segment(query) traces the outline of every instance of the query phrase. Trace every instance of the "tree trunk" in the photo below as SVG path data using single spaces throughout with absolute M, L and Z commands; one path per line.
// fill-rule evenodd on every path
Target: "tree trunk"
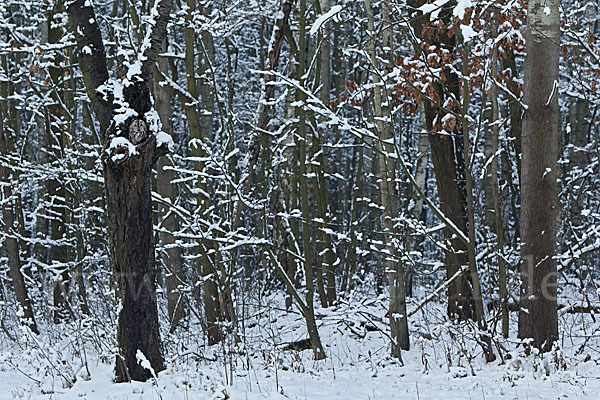
M 556 233 L 556 215 L 558 211 L 557 190 L 557 166 L 559 125 L 558 92 L 560 41 L 560 2 L 556 0 L 530 0 L 528 4 L 527 49 L 524 70 L 524 98 L 527 108 L 524 114 L 522 134 L 522 167 L 521 189 L 522 193 L 521 216 L 521 261 L 521 308 L 519 322 L 519 338 L 533 338 L 533 345 L 542 351 L 550 350 L 558 337 L 557 306 L 557 274 L 555 257 Z
M 392 100 L 385 89 L 385 82 L 381 81 L 375 45 L 375 37 L 371 36 L 368 43 L 372 81 L 375 86 L 374 93 L 375 122 L 378 128 L 379 134 L 377 158 L 377 169 L 379 184 L 379 194 L 383 210 L 382 214 L 385 249 L 383 253 L 385 268 L 389 281 L 390 300 L 389 313 L 392 342 L 391 355 L 401 360 L 401 350 L 409 350 L 409 339 L 406 306 L 406 288 L 404 266 L 399 256 L 398 250 L 401 246 L 399 242 L 394 220 L 398 215 L 398 192 L 396 186 L 396 180 L 397 166 L 395 160 L 388 156 L 397 152 L 394 146 L 395 141 L 390 110 Z M 387 54 L 393 54 L 393 49 L 390 12 L 389 5 L 383 5 L 383 47 Z M 368 30 L 370 35 L 374 35 L 374 14 L 371 0 L 365 0 L 365 6 L 368 22 Z
M 573 185 L 581 187 L 583 182 L 580 176 L 583 172 L 588 164 L 588 153 L 585 148 L 588 143 L 588 136 L 590 132 L 590 120 L 592 116 L 590 108 L 590 102 L 587 98 L 580 96 L 575 99 L 571 107 L 569 118 L 571 127 L 570 138 L 569 168 Z M 569 219 L 576 232 L 580 231 L 583 220 L 581 212 L 585 209 L 585 195 L 575 188 L 572 192 L 572 196 Z M 589 37 L 593 37 L 595 33 L 595 25 L 596 1 L 588 0 L 585 15 L 585 19 L 586 25 L 582 27 Z M 581 66 L 582 62 L 579 60 L 575 60 L 574 64 Z
M 321 43 L 321 51 L 320 55 L 321 61 L 321 99 L 324 105 L 329 106 L 331 99 L 331 70 L 330 47 L 330 33 L 329 22 L 326 21 L 323 26 L 323 39 Z M 326 289 L 329 306 L 333 305 L 337 298 L 337 294 L 335 276 L 335 266 L 340 256 L 334 251 L 333 242 L 331 235 L 327 235 L 326 240 L 328 250 L 324 258 L 327 285 Z M 320 166 L 323 187 L 322 192 L 323 197 L 322 201 L 325 205 L 326 221 L 331 223 L 334 212 L 334 207 L 329 205 L 331 201 L 328 195 L 326 180 L 324 172 L 327 170 L 326 163 L 326 155 L 323 144 L 324 145 L 323 132 L 319 138 L 321 147 Z M 329 0 L 321 0 L 321 13 L 327 13 L 330 9 Z
M 488 188 L 486 191 L 486 222 L 490 231 L 495 238 L 495 251 L 499 272 L 498 276 L 499 286 L 499 297 L 501 310 L 502 332 L 504 337 L 508 338 L 509 331 L 508 294 L 507 286 L 506 263 L 503 255 L 504 239 L 503 218 L 499 198 L 499 190 L 498 171 L 499 155 L 496 154 L 499 148 L 499 135 L 500 131 L 499 126 L 500 120 L 497 89 L 496 84 L 492 84 L 490 96 L 491 98 L 491 119 L 487 122 L 491 124 L 491 130 L 486 131 L 485 145 L 484 149 L 486 160 L 494 157 L 485 176 L 486 184 Z M 497 79 L 498 71 L 498 43 L 492 49 L 492 61 L 491 73 L 492 79 Z M 499 14 L 499 9 L 495 7 L 493 19 L 494 32 L 497 34 L 498 30 Z
M 53 323 L 58 323 L 68 316 L 72 311 L 69 305 L 68 296 L 70 284 L 67 264 L 69 260 L 69 248 L 67 244 L 67 239 L 68 210 L 70 197 L 65 185 L 64 177 L 59 175 L 50 179 L 47 184 L 48 202 L 48 208 L 51 212 L 50 225 L 50 237 L 53 244 L 50 249 L 50 262 L 60 264 L 54 272 L 53 283 Z M 47 151 L 50 162 L 58 166 L 63 159 L 66 146 L 66 135 L 68 135 L 68 116 L 62 106 L 68 107 L 71 103 L 65 94 L 66 86 L 63 62 L 67 61 L 61 52 L 54 52 L 53 64 L 49 69 L 52 82 L 56 89 L 51 96 L 53 102 L 48 108 L 46 114 Z M 54 16 L 65 11 L 63 1 L 57 1 L 50 13 L 48 19 L 48 43 L 53 44 L 59 43 L 64 34 L 63 29 L 54 22 Z
M 426 191 L 426 182 L 427 168 L 429 161 L 429 153 L 428 134 L 426 126 L 425 113 L 424 109 L 421 109 L 419 121 L 421 130 L 418 137 L 417 152 L 417 157 L 414 175 L 417 186 L 424 192 Z M 423 211 L 423 198 L 419 195 L 417 190 L 413 190 L 412 199 L 413 208 L 409 210 L 413 218 L 421 220 Z M 417 246 L 417 237 L 414 235 L 408 235 L 406 246 L 406 251 L 414 262 L 414 258 L 417 254 L 416 248 Z M 412 296 L 412 283 L 413 271 L 411 266 L 407 271 L 407 296 Z
M 296 144 L 299 156 L 298 169 L 300 188 L 300 198 L 302 217 L 302 236 L 304 255 L 304 269 L 306 281 L 306 300 L 307 310 L 305 317 L 315 360 L 325 359 L 325 354 L 320 339 L 314 314 L 314 305 L 313 300 L 314 296 L 313 243 L 311 234 L 309 192 L 307 179 L 306 152 L 307 129 L 305 103 L 307 97 L 304 92 L 296 90 L 296 101 L 301 104 L 296 108 L 296 115 L 298 122 L 296 133 Z M 306 20 L 306 0 L 299 0 L 299 29 L 296 79 L 300 82 L 304 86 L 307 61 Z
M 213 240 L 203 240 L 203 252 L 202 259 L 203 296 L 209 344 L 214 344 L 224 339 L 219 323 L 226 319 L 226 311 L 224 307 L 225 297 L 221 285 L 225 281 L 226 275 L 219 276 L 216 266 L 219 258 Z M 209 72 L 209 65 L 214 62 L 213 38 L 209 32 L 203 31 L 201 35 L 200 49 L 203 62 L 199 71 L 201 77 L 200 90 L 202 110 L 200 120 L 200 126 L 201 138 L 208 144 L 212 138 L 213 132 L 214 95 L 211 84 L 206 76 Z M 210 206 L 210 198 L 205 195 L 200 195 L 198 199 L 201 203 L 199 214 L 204 216 L 206 211 Z M 210 193 L 207 178 L 199 178 L 204 180 L 201 192 L 205 194 Z M 215 254 L 211 259 L 210 253 Z M 205 9 L 203 13 L 207 14 Z
M 434 104 L 427 100 L 424 105 L 427 129 L 430 133 L 429 138 L 431 149 L 431 157 L 434 168 L 440 203 L 440 209 L 452 222 L 459 229 L 467 235 L 466 189 L 465 184 L 464 157 L 462 134 L 459 130 L 459 123 L 448 132 L 444 132 L 442 122 L 447 113 L 437 107 L 446 103 L 449 97 L 460 98 L 458 77 L 449 67 L 445 67 L 442 74 L 447 78 L 443 87 L 439 81 L 433 84 L 434 90 L 439 100 Z M 457 318 L 460 320 L 473 319 L 475 315 L 475 304 L 469 276 L 464 275 L 454 281 L 448 290 L 448 316 L 453 319 Z M 421 16 L 413 19 L 412 26 L 421 39 L 427 43 L 438 47 L 442 47 L 451 52 L 455 51 L 456 45 L 454 36 L 446 34 L 450 17 L 448 9 L 443 9 L 440 14 L 440 18 L 446 23 L 434 33 L 423 33 L 423 27 L 428 21 L 429 16 Z M 444 237 L 447 243 L 446 262 L 447 280 L 455 275 L 461 267 L 469 263 L 466 243 L 455 235 L 447 226 L 444 230 Z M 409 5 L 418 8 L 425 2 L 421 0 L 409 0 Z
M 464 161 L 466 192 L 468 224 L 468 235 L 469 241 L 467 245 L 467 251 L 469 263 L 469 267 L 473 293 L 473 299 L 475 306 L 475 317 L 479 331 L 480 344 L 484 352 L 486 362 L 492 362 L 496 358 L 494 354 L 491 341 L 491 337 L 487 331 L 488 330 L 484 307 L 483 306 L 483 294 L 481 288 L 476 256 L 475 214 L 475 207 L 473 193 L 473 177 L 472 172 L 470 131 L 468 119 L 468 109 L 470 100 L 469 89 L 469 79 L 464 79 L 462 85 L 463 92 L 462 98 L 461 122 L 463 137 Z M 462 48 L 462 57 L 463 61 L 462 74 L 465 78 L 469 78 L 469 73 L 467 60 L 469 60 L 469 46 L 463 39 Z
M 110 263 L 117 281 L 120 304 L 117 338 L 119 349 L 116 366 L 116 381 L 135 380 L 145 380 L 165 368 L 161 352 L 155 284 L 154 247 L 152 229 L 151 179 L 153 166 L 159 157 L 167 151 L 168 140 L 157 141 L 157 135 L 165 136 L 158 129 L 149 88 L 151 84 L 158 53 L 165 38 L 171 4 L 169 0 L 156 1 L 152 14 L 154 21 L 150 29 L 149 46 L 143 53 L 138 55 L 139 71 L 130 71 L 133 76 L 116 83 L 113 91 L 102 97 L 97 91 L 108 79 L 105 53 L 100 30 L 91 4 L 84 0 L 74 0 L 68 7 L 71 26 L 76 37 L 80 65 L 89 98 L 100 124 L 106 149 L 103 153 L 105 186 L 107 201 Z M 140 360 L 141 355 L 150 362 L 152 371 L 144 366 Z M 127 118 L 123 118 L 121 113 L 125 106 Z M 121 118 L 112 119 L 115 114 Z

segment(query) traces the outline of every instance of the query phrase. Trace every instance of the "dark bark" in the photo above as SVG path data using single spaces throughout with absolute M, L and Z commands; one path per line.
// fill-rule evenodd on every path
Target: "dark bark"
M 91 103 L 92 109 L 99 122 L 101 135 L 107 132 L 112 116 L 112 93 L 100 93 L 96 90 L 107 82 L 109 77 L 108 70 L 106 66 L 106 55 L 100 29 L 96 22 L 94 10 L 92 6 L 86 4 L 86 0 L 77 0 L 69 5 L 68 10 L 71 27 L 76 33 L 79 67 L 82 73 L 88 97 Z M 82 49 L 87 46 L 90 51 L 83 51 Z
M 458 136 L 458 131 L 454 137 L 433 133 L 429 135 L 432 160 L 435 172 L 441 211 L 463 232 L 467 232 L 467 224 L 465 212 L 465 195 L 462 187 L 464 176 L 460 172 L 460 165 L 457 161 L 457 155 L 462 153 L 457 142 L 462 142 Z M 465 275 L 454 282 L 448 290 L 448 316 L 456 316 L 460 319 L 472 319 L 474 315 L 474 304 L 469 276 Z M 444 228 L 444 239 L 450 243 L 450 250 L 446 251 L 447 278 L 451 277 L 458 271 L 461 266 L 468 264 L 466 244 L 448 228 Z M 433 118 L 441 118 L 441 116 L 432 106 L 425 104 L 428 131 L 432 128 Z
M 155 287 L 154 250 L 152 230 L 151 195 L 151 177 L 156 151 L 154 137 L 150 137 L 138 147 L 139 155 L 129 159 L 121 165 L 106 160 L 104 173 L 108 208 L 108 221 L 111 265 L 118 282 L 119 294 L 122 303 L 119 315 L 117 338 L 122 359 L 118 360 L 116 370 L 117 380 L 145 380 L 151 377 L 151 373 L 139 364 L 136 357 L 137 350 L 141 350 L 156 372 L 164 369 L 162 356 L 160 352 L 160 341 Z
M 150 126 L 144 115 L 151 109 L 150 87 L 158 53 L 166 36 L 166 28 L 171 2 L 163 0 L 158 4 L 158 15 L 152 28 L 151 45 L 144 53 L 145 58 L 141 70 L 141 80 L 136 79 L 124 84 L 124 101 L 138 114 L 118 126 L 111 122 L 113 113 L 112 97 L 110 93 L 98 94 L 98 89 L 108 78 L 105 55 L 101 36 L 92 7 L 84 0 L 76 0 L 68 6 L 72 28 L 76 35 L 79 60 L 88 94 L 99 122 L 106 147 L 116 137 L 129 137 L 135 143 L 136 153 L 127 152 L 115 157 L 122 148 L 109 148 L 110 154 L 103 151 L 104 173 L 108 213 L 108 225 L 111 266 L 117 283 L 121 305 L 117 333 L 120 355 L 117 360 L 116 377 L 117 381 L 134 380 L 146 380 L 153 374 L 138 362 L 137 355 L 140 350 L 157 373 L 165 368 L 161 352 L 155 285 L 154 247 L 152 229 L 151 179 L 153 165 L 166 150 L 165 146 L 158 147 L 155 135 L 148 129 L 140 129 L 141 135 L 131 136 L 130 128 L 133 123 L 142 128 Z M 82 51 L 84 46 L 90 47 L 91 51 Z
M 448 67 L 444 67 L 442 75 L 446 77 L 446 82 L 437 81 L 434 85 L 434 90 L 438 98 L 436 102 L 426 101 L 424 105 L 426 120 L 426 127 L 429 132 L 429 138 L 431 149 L 431 156 L 435 174 L 441 211 L 463 232 L 467 234 L 466 192 L 462 134 L 458 122 L 451 132 L 441 133 L 441 122 L 446 113 L 441 107 L 449 98 L 460 99 L 458 76 Z M 475 306 L 469 275 L 464 275 L 454 281 L 448 291 L 448 314 L 451 318 L 468 319 L 473 319 Z M 455 36 L 447 34 L 452 8 L 444 7 L 440 14 L 440 18 L 447 24 L 426 34 L 422 29 L 428 21 L 428 16 L 422 16 L 413 19 L 412 25 L 417 35 L 427 43 L 439 47 L 443 47 L 451 52 L 455 51 Z M 447 227 L 444 230 L 444 238 L 450 245 L 446 255 L 447 278 L 451 277 L 464 265 L 468 265 L 467 245 Z M 417 8 L 426 3 L 421 0 L 409 0 L 409 5 Z

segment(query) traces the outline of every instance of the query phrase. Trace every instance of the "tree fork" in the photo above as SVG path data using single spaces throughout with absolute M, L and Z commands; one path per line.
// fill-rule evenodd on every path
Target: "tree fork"
M 150 29 L 150 45 L 143 54 L 140 77 L 123 88 L 123 100 L 136 112 L 137 117 L 130 117 L 119 127 L 113 119 L 114 112 L 113 93 L 103 96 L 97 90 L 108 82 L 109 76 L 106 64 L 106 57 L 101 34 L 92 6 L 86 0 L 74 0 L 68 8 L 71 27 L 75 33 L 80 67 L 93 110 L 98 118 L 106 147 L 116 137 L 128 136 L 136 143 L 135 152 L 129 151 L 123 158 L 115 157 L 115 148 L 109 148 L 111 154 L 103 153 L 105 186 L 107 199 L 110 263 L 118 283 L 121 306 L 117 334 L 120 354 L 117 358 L 116 369 L 116 381 L 135 380 L 145 380 L 164 369 L 164 361 L 161 355 L 155 285 L 154 245 L 152 231 L 151 179 L 153 166 L 161 155 L 167 151 L 166 146 L 157 145 L 156 136 L 148 128 L 150 122 L 145 120 L 146 113 L 151 110 L 150 88 L 158 54 L 166 35 L 167 22 L 171 5 L 171 0 L 162 0 L 154 5 L 157 11 L 154 23 Z M 140 352 L 150 362 L 153 372 L 142 366 L 138 358 Z M 131 131 L 133 124 L 138 128 Z

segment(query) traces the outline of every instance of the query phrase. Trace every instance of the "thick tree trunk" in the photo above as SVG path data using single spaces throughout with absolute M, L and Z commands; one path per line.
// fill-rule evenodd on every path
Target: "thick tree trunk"
M 527 51 L 524 74 L 524 99 L 527 107 L 523 119 L 522 155 L 521 254 L 522 258 L 521 273 L 522 282 L 521 293 L 521 309 L 519 321 L 519 338 L 533 338 L 533 345 L 543 351 L 550 349 L 558 338 L 557 305 L 557 274 L 555 257 L 556 233 L 556 215 L 558 211 L 557 190 L 557 170 L 559 113 L 558 106 L 558 90 L 560 43 L 560 0 L 530 0 L 528 4 Z
M 462 150 L 458 146 L 463 141 L 457 136 L 450 136 L 433 133 L 429 135 L 432 160 L 435 172 L 441 211 L 463 232 L 467 232 L 464 191 L 462 187 L 464 183 L 464 177 L 460 170 L 457 153 L 462 154 Z M 448 314 L 451 318 L 470 319 L 474 317 L 474 304 L 471 285 L 466 275 L 453 282 L 448 291 Z M 444 228 L 444 238 L 450 246 L 446 253 L 447 277 L 448 279 L 458 272 L 461 267 L 468 264 L 467 245 L 448 228 Z M 441 118 L 432 106 L 425 104 L 428 128 L 432 130 L 434 118 Z
M 107 98 L 99 95 L 98 90 L 108 79 L 105 53 L 100 30 L 90 3 L 84 0 L 76 0 L 69 5 L 70 22 L 76 37 L 80 65 L 92 107 L 100 123 L 106 149 L 103 153 L 105 186 L 107 202 L 110 261 L 118 286 L 120 305 L 117 338 L 120 353 L 117 358 L 116 377 L 117 381 L 134 380 L 145 380 L 165 368 L 161 352 L 155 285 L 154 245 L 152 227 L 151 177 L 154 163 L 166 151 L 167 143 L 161 140 L 157 145 L 157 129 L 153 120 L 151 95 L 149 90 L 158 53 L 166 36 L 166 30 L 171 4 L 170 0 L 160 0 L 155 5 L 149 40 L 150 45 L 137 62 L 141 63 L 140 72 L 131 71 L 134 76 L 121 82 L 123 91 L 111 93 L 118 103 L 119 108 L 127 107 L 131 111 L 125 121 L 113 119 L 114 107 L 111 96 Z M 141 356 L 149 361 L 153 372 L 142 366 Z
M 157 372 L 163 369 L 163 360 L 160 351 L 160 342 L 155 285 L 154 254 L 152 227 L 151 192 L 151 179 L 155 153 L 155 143 L 150 137 L 147 142 L 138 147 L 139 156 L 130 159 L 120 166 L 107 161 L 104 173 L 107 195 L 110 259 L 113 270 L 118 280 L 121 303 L 121 310 L 119 314 L 117 337 L 122 358 L 117 363 L 116 375 L 118 380 L 146 380 L 152 376 L 149 370 L 141 366 L 137 359 L 137 352 L 141 351 L 151 363 L 153 369 Z

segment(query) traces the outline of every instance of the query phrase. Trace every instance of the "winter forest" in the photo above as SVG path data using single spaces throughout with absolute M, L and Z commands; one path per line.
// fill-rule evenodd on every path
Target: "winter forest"
M 596 399 L 600 390 L 600 168 L 600 6 L 593 0 L 0 0 L 0 399 Z

